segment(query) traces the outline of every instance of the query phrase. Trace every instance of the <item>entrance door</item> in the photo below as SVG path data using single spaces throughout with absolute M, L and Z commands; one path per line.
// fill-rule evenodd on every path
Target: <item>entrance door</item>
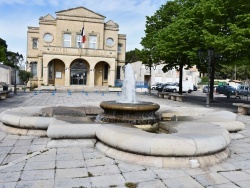
M 87 72 L 88 72 L 86 64 L 82 61 L 84 60 L 77 60 L 73 62 L 70 69 L 71 70 L 70 74 L 71 78 L 70 83 L 72 85 L 86 85 L 87 83 Z
M 71 85 L 86 85 L 87 79 L 87 71 L 85 70 L 71 70 Z

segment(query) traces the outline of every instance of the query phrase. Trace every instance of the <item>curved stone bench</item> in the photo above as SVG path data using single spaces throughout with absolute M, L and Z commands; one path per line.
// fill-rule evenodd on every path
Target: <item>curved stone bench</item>
M 59 120 L 53 119 L 52 122 L 47 131 L 48 137 L 57 139 L 60 138 L 93 138 L 97 137 L 102 142 L 114 148 L 127 152 L 146 155 L 157 156 L 195 156 L 204 155 L 217 152 L 225 149 L 230 142 L 230 135 L 227 130 L 219 126 L 208 123 L 202 125 L 195 123 L 188 125 L 183 124 L 175 127 L 174 129 L 169 129 L 171 134 L 161 134 L 149 133 L 136 128 L 125 127 L 109 124 L 71 124 Z
M 85 139 L 98 138 L 99 141 L 95 144 L 96 148 L 108 156 L 115 159 L 137 164 L 157 167 L 178 168 L 192 168 L 209 166 L 220 162 L 226 159 L 231 154 L 227 147 L 230 142 L 230 134 L 226 130 L 219 126 L 209 124 L 201 125 L 197 123 L 194 123 L 188 126 L 184 124 L 173 127 L 169 127 L 168 131 L 173 134 L 158 134 L 148 133 L 136 128 L 120 127 L 116 125 L 108 124 L 70 124 L 53 118 L 47 132 L 49 137 L 57 139 L 62 138 Z
M 125 161 L 143 160 L 143 164 L 157 166 L 160 160 L 161 167 L 170 167 L 172 161 L 175 167 L 195 167 L 207 164 L 208 165 L 219 162 L 224 159 L 227 158 L 230 152 L 226 149 L 230 142 L 230 135 L 228 131 L 222 127 L 210 122 L 199 122 L 189 121 L 191 122 L 179 121 L 177 125 L 165 127 L 171 134 L 161 134 L 149 133 L 133 127 L 127 127 L 108 124 L 89 123 L 83 124 L 74 124 L 53 118 L 47 117 L 36 117 L 32 116 L 40 113 L 43 107 L 36 108 L 20 108 L 7 110 L 0 114 L 0 120 L 5 124 L 24 128 L 28 127 L 33 128 L 47 129 L 47 136 L 51 138 L 60 139 L 68 138 L 73 139 L 92 139 L 98 138 L 97 147 L 99 149 L 109 156 L 122 160 L 125 156 L 129 157 Z M 225 115 L 224 112 L 218 113 L 209 109 L 210 115 L 218 114 Z M 192 114 L 203 114 L 200 112 L 207 112 L 206 110 L 198 111 Z M 211 162 L 207 162 L 210 158 L 214 159 Z M 145 160 L 148 160 L 152 162 L 146 162 Z M 183 164 L 178 164 L 179 161 Z
M 244 129 L 245 129 L 245 125 L 241 122 L 237 121 L 237 115 L 234 113 L 226 111 L 218 110 L 203 108 L 195 108 L 181 107 L 175 108 L 177 107 L 173 107 L 170 109 L 166 109 L 160 113 L 162 120 L 167 120 L 169 124 L 175 125 L 176 123 L 174 122 L 200 122 L 200 124 L 202 124 L 206 122 L 208 122 L 215 125 L 219 125 L 231 132 L 240 131 Z
M 30 136 L 47 137 L 47 131 L 45 130 L 34 130 L 30 129 L 18 128 L 5 125 L 1 122 L 0 123 L 0 130 L 9 134 Z
M 75 139 L 80 138 L 84 139 L 89 138 L 95 138 L 96 136 L 96 131 L 99 127 L 102 124 L 73 124 L 62 121 L 55 118 L 51 118 L 51 123 L 47 131 L 47 136 L 51 138 L 58 139 L 67 138 L 71 138 Z
M 205 167 L 219 163 L 227 159 L 230 154 L 230 150 L 228 148 L 215 154 L 208 155 L 204 156 L 194 157 L 162 157 L 148 156 L 130 153 L 125 152 L 108 146 L 100 142 L 99 142 L 94 146 L 100 151 L 106 155 L 112 158 L 129 163 L 132 163 L 140 165 L 152 166 L 156 167 L 165 168 L 192 168 Z
M 112 147 L 120 150 L 127 151 L 133 153 L 156 156 L 194 156 L 205 155 L 210 153 L 214 153 L 225 149 L 229 144 L 231 139 L 228 131 L 219 126 L 208 124 L 203 125 L 195 126 L 190 126 L 186 127 L 183 125 L 177 128 L 178 132 L 171 134 L 157 134 L 145 132 L 138 129 L 119 127 L 111 125 L 105 125 L 99 126 L 96 131 L 96 135 L 99 140 Z
M 0 120 L 3 124 L 8 125 L 14 127 L 30 129 L 35 129 L 46 130 L 48 127 L 50 123 L 50 118 L 48 117 L 35 117 L 31 114 L 20 111 L 21 112 L 15 111 L 9 111 L 11 110 L 1 113 Z

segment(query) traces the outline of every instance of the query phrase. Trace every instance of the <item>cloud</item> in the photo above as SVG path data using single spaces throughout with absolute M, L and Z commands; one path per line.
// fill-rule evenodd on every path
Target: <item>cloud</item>
M 55 12 L 72 8 L 82 6 L 106 17 L 105 21 L 112 20 L 120 25 L 120 29 L 119 33 L 127 35 L 127 51 L 132 50 L 135 48 L 141 48 L 140 42 L 144 34 L 146 20 L 146 16 L 151 16 L 161 5 L 166 3 L 168 0 L 135 0 L 131 1 L 125 0 L 117 0 L 113 1 L 107 0 L 6 0 L 0 0 L 0 11 L 2 16 L 0 20 L 0 38 L 5 39 L 8 45 L 8 50 L 22 52 L 26 52 L 27 28 L 29 26 L 39 26 L 39 17 L 49 14 L 55 17 Z

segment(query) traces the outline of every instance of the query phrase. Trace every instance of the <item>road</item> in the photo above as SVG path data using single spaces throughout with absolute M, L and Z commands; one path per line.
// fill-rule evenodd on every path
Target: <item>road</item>
M 245 96 L 241 97 L 240 99 L 233 96 L 232 95 L 229 99 L 228 97 L 222 94 L 218 94 L 214 93 L 214 100 L 210 101 L 210 107 L 213 107 L 222 109 L 226 109 L 232 112 L 238 113 L 237 112 L 237 107 L 236 107 L 231 104 L 236 103 L 245 103 L 250 104 L 250 97 L 248 98 Z M 194 91 L 191 93 L 184 93 L 185 97 L 184 99 L 185 103 L 195 104 L 199 106 L 204 107 L 206 106 L 206 97 L 207 97 L 206 93 L 202 93 L 202 91 Z M 156 90 L 152 90 L 151 93 L 157 97 L 157 92 Z

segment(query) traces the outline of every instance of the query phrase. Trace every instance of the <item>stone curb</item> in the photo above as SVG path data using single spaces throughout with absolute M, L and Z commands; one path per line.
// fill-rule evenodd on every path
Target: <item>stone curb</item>
M 38 130 L 22 129 L 14 127 L 7 126 L 5 125 L 1 122 L 0 123 L 0 130 L 6 133 L 11 134 L 18 135 L 29 136 L 46 137 L 47 137 L 47 131 L 45 130 Z
M 215 154 L 207 155 L 208 156 L 192 157 L 164 157 L 146 156 L 137 154 L 129 153 L 119 150 L 110 147 L 100 142 L 96 143 L 96 148 L 100 151 L 105 154 L 109 157 L 129 163 L 131 163 L 141 165 L 157 167 L 162 168 L 193 168 L 204 167 L 216 164 L 223 161 L 229 157 L 230 155 L 230 151 L 228 148 Z

